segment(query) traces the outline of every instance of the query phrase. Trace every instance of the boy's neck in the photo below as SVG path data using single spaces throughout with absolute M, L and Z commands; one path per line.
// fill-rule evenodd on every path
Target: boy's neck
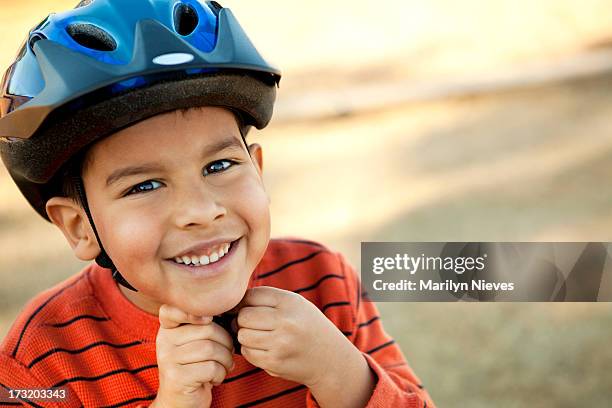
M 126 299 L 139 308 L 144 311 L 150 314 L 157 316 L 159 309 L 161 305 L 160 303 L 138 295 L 133 291 L 117 283 L 119 289 Z

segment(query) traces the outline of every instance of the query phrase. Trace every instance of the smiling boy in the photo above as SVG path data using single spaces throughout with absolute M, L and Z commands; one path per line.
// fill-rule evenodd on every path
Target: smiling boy
M 109 136 L 92 147 L 85 158 L 83 180 L 91 213 L 102 242 L 117 268 L 137 292 L 121 287 L 123 294 L 138 307 L 154 315 L 162 304 L 172 304 L 191 314 L 219 315 L 234 307 L 244 295 L 250 275 L 264 254 L 270 235 L 269 201 L 261 178 L 262 154 L 260 145 L 252 144 L 248 152 L 243 142 L 234 115 L 226 109 L 215 106 L 161 114 L 145 120 Z M 47 210 L 52 221 L 59 226 L 80 259 L 94 259 L 100 250 L 79 205 L 68 197 L 53 197 L 47 203 Z M 205 267 L 196 268 L 184 262 L 182 257 L 206 257 L 212 254 L 223 257 Z
M 141 0 L 126 3 L 115 0 L 82 1 L 75 10 L 50 16 L 32 30 L 17 60 L 4 75 L 0 153 L 11 175 L 33 207 L 61 230 L 77 258 L 95 261 L 78 274 L 37 296 L 25 307 L 0 347 L 0 402 L 38 406 L 80 406 L 233 407 L 237 406 L 408 407 L 433 407 L 433 403 L 394 342 L 384 331 L 375 306 L 362 295 L 357 275 L 342 255 L 310 240 L 270 239 L 269 198 L 264 186 L 262 147 L 245 142 L 249 127 L 264 128 L 270 120 L 280 73 L 259 56 L 229 11 L 214 2 Z M 61 390 L 52 400 L 30 392 L 33 388 Z

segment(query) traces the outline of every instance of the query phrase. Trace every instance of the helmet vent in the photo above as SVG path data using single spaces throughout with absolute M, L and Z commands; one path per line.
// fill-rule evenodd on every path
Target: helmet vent
M 28 43 L 30 48 L 34 53 L 34 44 L 38 41 L 43 39 L 47 39 L 47 38 L 44 34 L 40 33 L 32 33 L 30 37 Z
M 69 25 L 66 29 L 67 33 L 78 43 L 84 47 L 95 50 L 102 51 L 113 51 L 117 48 L 117 44 L 111 35 L 102 29 L 91 24 L 83 23 L 76 23 Z
M 214 1 L 210 1 L 206 3 L 209 7 L 218 18 L 218 14 L 219 15 L 221 9 L 223 9 L 223 5 L 222 7 L 218 2 Z
M 177 5 L 174 11 L 174 23 L 176 31 L 182 36 L 186 36 L 190 34 L 194 31 L 197 26 L 199 21 L 197 12 L 193 7 L 185 3 L 181 3 Z

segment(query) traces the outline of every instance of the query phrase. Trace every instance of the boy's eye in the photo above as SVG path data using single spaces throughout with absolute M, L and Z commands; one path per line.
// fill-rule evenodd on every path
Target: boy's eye
M 132 189 L 127 192 L 127 195 L 145 192 L 154 190 L 160 187 L 161 183 L 157 181 L 153 180 L 149 180 L 142 183 L 140 183 L 132 187 Z
M 225 160 L 221 160 L 213 162 L 205 167 L 204 171 L 204 175 L 218 173 L 226 170 L 231 167 L 235 164 L 237 164 L 238 163 L 232 160 L 223 159 Z
M 239 162 L 227 159 L 219 160 L 211 163 L 204 168 L 204 175 L 214 174 L 223 172 Z M 162 183 L 154 180 L 148 180 L 133 186 L 126 194 L 127 195 L 136 194 L 155 190 L 162 186 Z

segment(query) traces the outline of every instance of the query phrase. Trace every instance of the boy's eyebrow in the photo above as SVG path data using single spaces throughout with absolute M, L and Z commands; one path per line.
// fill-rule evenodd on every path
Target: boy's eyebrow
M 125 167 L 116 170 L 110 174 L 106 181 L 106 185 L 109 186 L 122 178 L 139 174 L 160 171 L 162 167 L 154 163 L 148 163 L 140 165 Z M 221 140 L 206 146 L 202 154 L 203 158 L 229 148 L 236 148 L 242 151 L 242 143 L 233 136 L 228 138 Z

